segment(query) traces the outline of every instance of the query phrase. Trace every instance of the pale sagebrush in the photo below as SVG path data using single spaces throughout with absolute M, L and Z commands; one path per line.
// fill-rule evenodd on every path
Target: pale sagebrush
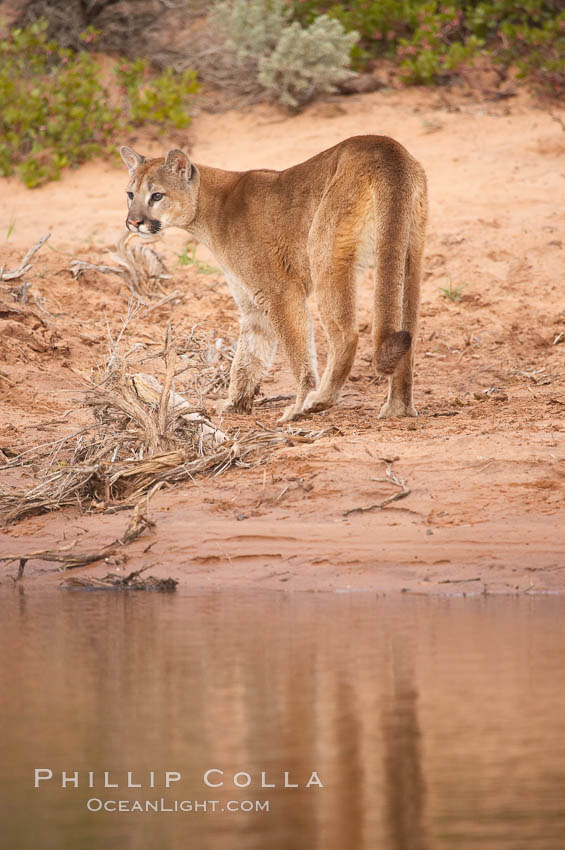
M 213 6 L 211 13 L 211 23 L 224 40 L 224 45 L 239 61 L 251 57 L 258 59 L 270 53 L 274 50 L 290 18 L 291 10 L 284 0 L 218 0 Z
M 230 56 L 244 78 L 252 74 L 268 97 L 292 109 L 298 108 L 320 93 L 334 91 L 336 84 L 347 78 L 350 52 L 359 37 L 357 32 L 346 33 L 341 23 L 324 15 L 318 17 L 305 29 L 297 22 L 290 23 L 291 10 L 283 0 L 217 0 L 211 14 L 212 25 L 222 40 L 222 51 Z
M 270 55 L 262 57 L 259 63 L 259 82 L 271 96 L 290 108 L 295 108 L 307 102 L 318 94 L 335 90 L 335 85 L 350 76 L 348 68 L 351 49 L 359 37 L 357 32 L 346 33 L 339 21 L 323 15 L 316 18 L 308 28 L 302 28 L 296 21 L 285 28 L 274 50 Z

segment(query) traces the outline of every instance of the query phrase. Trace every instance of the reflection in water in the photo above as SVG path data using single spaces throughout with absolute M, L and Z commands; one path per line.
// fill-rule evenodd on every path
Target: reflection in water
M 2 797 L 9 802 L 1 830 L 6 848 L 22 850 L 124 850 L 193 848 L 197 850 L 514 850 L 563 850 L 565 829 L 565 599 L 476 599 L 378 598 L 374 596 L 235 594 L 169 595 L 63 592 L 41 595 L 24 591 L 0 595 L 4 644 L 0 707 L 3 722 Z M 86 805 L 91 798 L 107 801 L 217 801 L 217 812 L 89 812 Z M 267 801 L 270 811 L 227 812 L 228 803 Z M 224 770 L 223 787 L 207 787 L 202 778 L 207 769 Z M 33 768 L 52 769 L 54 779 L 33 789 Z M 61 787 L 61 772 L 79 773 L 79 787 Z M 183 780 L 165 788 L 164 771 L 179 771 Z M 240 771 L 253 777 L 248 787 L 237 787 L 232 777 Z M 304 787 L 315 770 L 325 787 Z M 104 770 L 120 788 L 103 788 Z M 127 770 L 143 788 L 127 788 Z M 94 771 L 95 788 L 88 788 L 88 771 Z M 148 787 L 152 770 L 156 787 Z
M 416 688 L 411 653 L 402 635 L 393 639 L 393 645 L 390 694 L 383 708 L 384 764 L 388 846 L 393 850 L 426 850 L 429 846 L 425 821 L 425 783 L 421 760 L 420 735 L 418 715 L 418 693 Z

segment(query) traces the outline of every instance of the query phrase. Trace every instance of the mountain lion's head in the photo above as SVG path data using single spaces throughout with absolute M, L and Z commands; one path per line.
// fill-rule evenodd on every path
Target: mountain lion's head
M 200 179 L 198 170 L 183 151 L 176 149 L 170 150 L 165 158 L 147 159 L 127 146 L 123 146 L 120 150 L 122 158 L 130 173 L 130 181 L 127 188 L 128 212 L 126 223 L 128 230 L 144 235 L 159 234 L 164 228 L 172 226 L 185 227 L 189 226 L 195 217 Z

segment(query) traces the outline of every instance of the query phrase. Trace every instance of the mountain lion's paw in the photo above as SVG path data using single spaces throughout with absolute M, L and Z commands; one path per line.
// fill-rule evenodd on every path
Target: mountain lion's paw
M 295 404 L 286 407 L 282 415 L 277 421 L 277 423 L 282 424 L 298 419 L 302 414 L 302 408 L 297 408 Z
M 391 402 L 387 401 L 382 407 L 379 414 L 379 419 L 384 419 L 405 417 L 414 417 L 418 416 L 418 412 L 413 405 L 407 405 L 403 400 L 392 400 Z
M 327 398 L 321 396 L 318 390 L 312 390 L 307 396 L 303 405 L 303 411 L 306 413 L 322 411 L 327 409 L 333 405 L 333 401 Z
M 228 399 L 221 399 L 216 405 L 216 410 L 218 414 L 228 414 L 232 413 L 241 414 L 247 414 L 251 413 L 253 405 L 253 400 L 243 399 L 236 401 L 231 401 Z

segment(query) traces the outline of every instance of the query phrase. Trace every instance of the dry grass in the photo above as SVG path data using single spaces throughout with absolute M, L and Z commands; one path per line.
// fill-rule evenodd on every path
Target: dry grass
M 170 277 L 160 256 L 135 234 L 125 233 L 119 241 L 115 266 L 97 266 L 76 260 L 71 267 L 76 278 L 89 269 L 122 276 L 133 295 L 119 333 L 114 339 L 108 326 L 108 353 L 105 361 L 89 381 L 77 406 L 91 412 L 91 422 L 68 436 L 30 449 L 11 459 L 1 456 L 0 472 L 18 466 L 34 472 L 35 484 L 29 488 L 0 485 L 0 523 L 11 524 L 28 515 L 74 506 L 83 511 L 112 511 L 135 508 L 124 538 L 110 543 L 102 552 L 44 551 L 15 557 L 22 569 L 29 557 L 55 561 L 65 567 L 87 564 L 113 553 L 116 548 L 130 542 L 149 526 L 140 513 L 140 504 L 157 491 L 204 474 L 220 474 L 231 467 L 247 467 L 263 462 L 269 453 L 280 447 L 314 440 L 325 431 L 272 430 L 261 425 L 245 434 L 225 434 L 211 419 L 206 406 L 227 388 L 235 346 L 197 326 L 176 336 L 170 323 L 161 347 L 151 353 L 142 345 L 131 340 L 137 318 L 146 317 L 148 311 L 184 295 L 165 291 L 162 283 Z M 25 271 L 44 239 L 29 251 L 16 271 L 3 274 L 11 281 Z M 24 309 L 14 305 L 11 310 Z
M 71 269 L 74 278 L 78 278 L 86 271 L 90 270 L 119 275 L 126 283 L 136 301 L 150 308 L 184 297 L 179 291 L 168 293 L 161 282 L 171 278 L 162 256 L 152 248 L 151 244 L 159 240 L 159 237 L 141 237 L 136 234 L 126 230 L 120 238 L 116 251 L 111 258 L 118 264 L 114 266 L 94 264 L 79 260 L 72 260 Z M 157 297 L 161 298 L 158 305 L 152 305 L 150 300 Z
M 40 463 L 37 485 L 29 489 L 0 487 L 0 516 L 6 525 L 25 516 L 77 505 L 81 511 L 118 510 L 136 505 L 142 497 L 158 488 L 188 481 L 199 475 L 220 474 L 231 467 L 247 467 L 263 462 L 268 453 L 280 447 L 313 441 L 325 431 L 272 430 L 260 425 L 245 435 L 224 433 L 212 421 L 204 410 L 207 397 L 226 387 L 234 348 L 194 327 L 186 340 L 176 339 L 170 325 L 167 330 L 163 348 L 156 354 L 137 356 L 134 345 L 126 355 L 121 352 L 125 330 L 134 319 L 139 307 L 131 307 L 116 340 L 111 339 L 107 360 L 94 381 L 90 381 L 80 404 L 91 410 L 93 422 L 82 429 L 45 447 L 29 450 L 6 463 L 1 469 Z M 159 378 L 137 371 L 148 359 L 161 366 Z M 175 382 L 181 374 L 185 376 L 186 392 L 192 403 L 175 391 Z

